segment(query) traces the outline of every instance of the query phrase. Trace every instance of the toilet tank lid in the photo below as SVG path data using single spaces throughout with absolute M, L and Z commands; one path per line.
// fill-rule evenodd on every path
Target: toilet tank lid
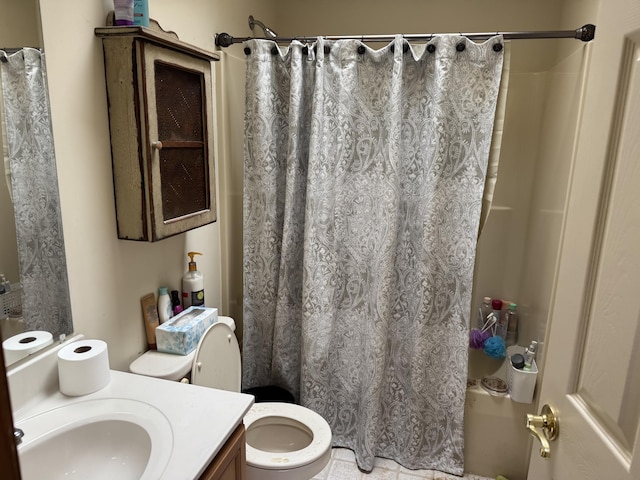
M 185 377 L 191 370 L 196 350 L 194 350 L 187 355 L 180 355 L 169 353 L 159 352 L 155 350 L 149 350 L 132 362 L 129 367 L 130 372 L 133 373 L 152 377 L 178 381 Z M 218 322 L 225 323 L 230 327 L 232 331 L 235 331 L 235 323 L 232 317 L 218 316 Z
M 222 322 L 226 324 L 230 327 L 232 331 L 235 331 L 236 327 L 234 319 L 230 317 L 224 316 L 218 316 L 218 322 Z
M 192 367 L 193 358 L 195 354 L 195 349 L 187 355 L 180 355 L 169 353 L 159 352 L 155 350 L 149 350 L 132 362 L 129 367 L 130 373 L 171 380 L 178 381 L 185 377 L 190 371 Z

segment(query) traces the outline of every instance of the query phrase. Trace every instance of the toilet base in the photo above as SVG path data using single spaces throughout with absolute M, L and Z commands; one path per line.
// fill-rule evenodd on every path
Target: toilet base
M 323 470 L 329 462 L 331 455 L 331 446 L 323 455 L 315 461 L 294 469 L 266 469 L 255 467 L 247 463 L 247 480 L 309 480 Z

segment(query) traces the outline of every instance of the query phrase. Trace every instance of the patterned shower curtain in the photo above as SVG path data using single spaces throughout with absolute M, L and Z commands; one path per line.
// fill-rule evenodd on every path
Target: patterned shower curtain
M 329 41 L 320 37 L 312 46 L 294 41 L 284 53 L 270 41 L 252 40 L 247 43 L 244 203 L 244 388 L 274 383 L 292 391 L 302 404 L 320 413 L 331 425 L 334 445 L 353 449 L 360 469 L 371 471 L 375 456 L 390 458 L 410 469 L 435 469 L 459 475 L 463 474 L 463 422 L 467 372 L 468 332 L 472 280 L 483 190 L 503 58 L 500 35 L 479 45 L 457 34 L 436 36 L 426 45 L 409 45 L 401 36 L 377 51 L 354 40 Z
M 23 317 L 31 330 L 49 330 L 56 338 L 61 334 L 68 334 L 71 317 L 68 281 L 56 166 L 44 54 L 37 49 L 24 48 L 8 57 L 4 51 L 0 51 L 2 86 L 3 115 L 8 159 L 12 188 L 21 283 L 23 294 Z

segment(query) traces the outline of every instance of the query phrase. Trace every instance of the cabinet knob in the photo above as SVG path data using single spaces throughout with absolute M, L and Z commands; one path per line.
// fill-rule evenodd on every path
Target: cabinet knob
M 154 141 L 152 142 L 151 143 L 151 147 L 155 150 L 156 150 L 160 151 L 163 147 L 163 145 L 161 141 Z

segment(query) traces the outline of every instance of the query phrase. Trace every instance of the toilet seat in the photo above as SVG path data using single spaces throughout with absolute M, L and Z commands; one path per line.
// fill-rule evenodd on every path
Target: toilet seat
M 330 428 L 324 419 L 314 411 L 296 404 L 266 402 L 253 405 L 244 418 L 245 429 L 248 435 L 254 424 L 263 419 L 271 419 L 276 424 L 278 417 L 301 423 L 309 430 L 313 437 L 310 444 L 299 450 L 288 452 L 279 452 L 275 453 L 254 448 L 247 442 L 246 447 L 246 456 L 247 464 L 258 468 L 271 470 L 294 469 L 302 467 L 316 461 L 330 450 L 332 434 Z

